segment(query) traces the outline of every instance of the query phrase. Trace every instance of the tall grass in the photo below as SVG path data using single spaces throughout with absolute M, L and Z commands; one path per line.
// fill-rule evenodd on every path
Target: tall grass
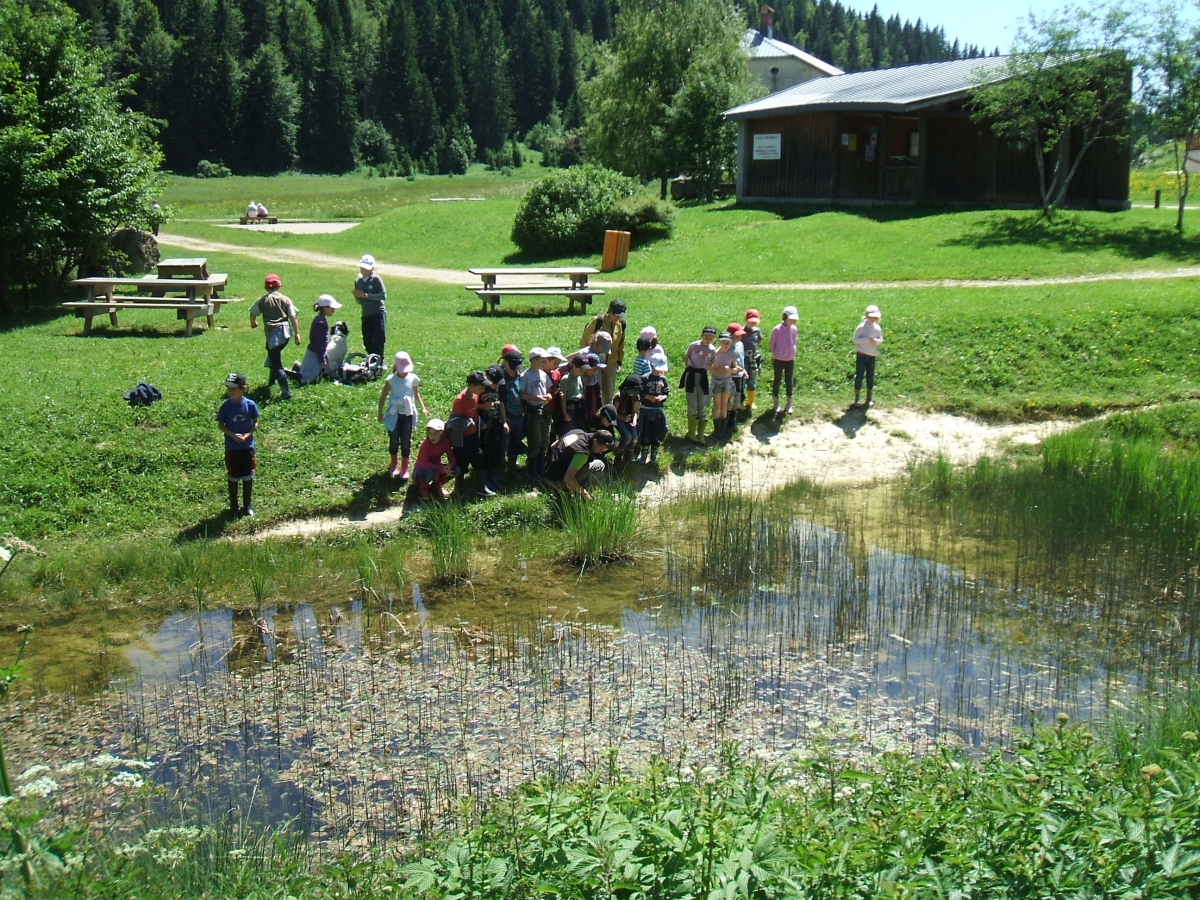
M 562 493 L 557 502 L 558 517 L 563 530 L 565 546 L 562 555 L 564 559 L 582 567 L 629 559 L 636 553 L 644 534 L 641 518 L 645 513 L 638 508 L 636 496 L 629 486 L 621 482 L 614 482 L 592 491 L 591 501 L 575 494 Z
M 474 540 L 473 511 L 458 504 L 440 504 L 428 507 L 424 519 L 432 565 L 431 569 L 433 580 L 441 584 L 454 584 L 468 580 L 472 574 L 471 561 Z

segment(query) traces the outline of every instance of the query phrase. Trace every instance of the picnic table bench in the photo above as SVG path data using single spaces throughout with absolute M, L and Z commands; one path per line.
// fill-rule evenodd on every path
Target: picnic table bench
M 473 291 L 481 299 L 483 311 L 495 313 L 501 297 L 552 296 L 566 296 L 569 301 L 568 312 L 573 312 L 577 301 L 580 305 L 580 311 L 585 312 L 593 298 L 604 294 L 603 289 L 588 288 L 588 277 L 599 272 L 596 268 L 585 266 L 562 267 L 518 267 L 472 268 L 467 271 L 481 279 L 481 285 L 465 285 L 466 289 Z M 499 284 L 499 278 L 511 276 L 526 279 L 526 283 L 513 283 Z M 539 279 L 533 283 L 527 283 L 532 279 Z
M 113 327 L 118 326 L 118 311 L 130 309 L 172 309 L 177 311 L 177 318 L 185 322 L 184 335 L 191 336 L 193 320 L 204 315 L 209 326 L 213 325 L 213 317 L 225 303 L 240 302 L 237 298 L 220 298 L 218 293 L 226 287 L 228 276 L 223 273 L 207 274 L 206 259 L 182 260 L 166 260 L 160 263 L 158 276 L 132 277 L 99 276 L 77 279 L 71 283 L 86 290 L 87 300 L 62 303 L 64 308 L 72 310 L 77 317 L 84 319 L 84 335 L 90 335 L 93 317 L 107 314 Z M 117 293 L 117 287 L 132 287 L 135 293 Z M 175 272 L 192 276 L 202 272 L 204 277 L 171 277 Z M 167 298 L 167 292 L 185 294 L 179 298 Z
M 274 216 L 266 216 L 268 217 L 257 216 L 253 217 L 244 215 L 240 217 L 239 222 L 241 225 L 266 223 L 274 225 L 278 223 L 278 217 Z

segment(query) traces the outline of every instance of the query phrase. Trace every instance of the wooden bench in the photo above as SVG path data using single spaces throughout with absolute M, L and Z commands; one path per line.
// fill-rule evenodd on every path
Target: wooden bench
M 240 225 L 267 223 L 273 225 L 278 224 L 278 217 L 274 216 L 263 217 L 257 216 L 253 217 L 242 215 L 239 220 Z
M 474 292 L 481 299 L 483 311 L 495 313 L 502 297 L 561 296 L 569 299 L 568 311 L 573 313 L 577 302 L 584 313 L 593 298 L 605 294 L 602 289 L 588 288 L 588 276 L 599 273 L 596 268 L 584 266 L 570 267 L 531 267 L 471 268 L 468 272 L 481 278 L 482 286 L 466 285 L 466 289 Z M 528 279 L 547 279 L 538 283 L 510 284 L 499 285 L 499 278 L 513 276 Z
M 75 301 L 63 303 L 64 307 L 73 310 L 76 316 L 85 320 L 83 334 L 91 335 L 92 320 L 95 316 L 107 314 L 113 327 L 118 327 L 118 311 L 128 309 L 172 309 L 177 311 L 177 319 L 185 320 L 184 337 L 191 337 L 193 320 L 200 316 L 205 316 L 210 324 L 218 303 L 235 302 L 230 300 L 203 302 L 162 302 L 157 298 L 128 297 L 118 301 Z
M 126 296 L 115 292 L 116 287 L 131 287 L 137 292 L 153 295 L 153 299 L 161 299 L 168 292 L 185 294 L 189 301 L 203 300 L 207 301 L 219 296 L 219 292 L 225 289 L 229 276 L 224 273 L 215 273 L 202 278 L 124 277 L 99 276 L 77 279 L 71 283 L 75 286 L 85 288 L 89 301 L 122 301 Z

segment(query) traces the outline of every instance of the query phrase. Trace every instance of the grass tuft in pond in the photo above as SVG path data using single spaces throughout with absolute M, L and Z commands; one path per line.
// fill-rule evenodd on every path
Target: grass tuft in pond
M 455 584 L 468 580 L 472 574 L 471 561 L 475 535 L 475 529 L 472 521 L 473 511 L 456 503 L 434 505 L 428 508 L 424 517 L 432 563 L 432 574 L 434 582 L 442 584 Z
M 639 509 L 633 489 L 623 482 L 613 482 L 593 491 L 591 501 L 574 494 L 563 494 L 557 498 L 556 504 L 565 539 L 564 559 L 582 567 L 631 559 L 638 549 L 644 534 L 641 518 L 646 512 Z

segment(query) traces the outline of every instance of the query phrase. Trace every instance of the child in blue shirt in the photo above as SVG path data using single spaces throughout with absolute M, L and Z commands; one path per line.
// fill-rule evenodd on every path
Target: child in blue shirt
M 232 516 L 239 516 L 238 495 L 238 483 L 242 485 L 243 505 L 240 511 L 240 516 L 247 517 L 254 515 L 251 504 L 253 483 L 256 467 L 254 433 L 259 423 L 259 410 L 254 401 L 245 396 L 246 380 L 244 375 L 232 372 L 226 379 L 227 399 L 221 404 L 216 417 L 219 429 L 225 436 L 225 457 L 229 495 L 230 512 Z

